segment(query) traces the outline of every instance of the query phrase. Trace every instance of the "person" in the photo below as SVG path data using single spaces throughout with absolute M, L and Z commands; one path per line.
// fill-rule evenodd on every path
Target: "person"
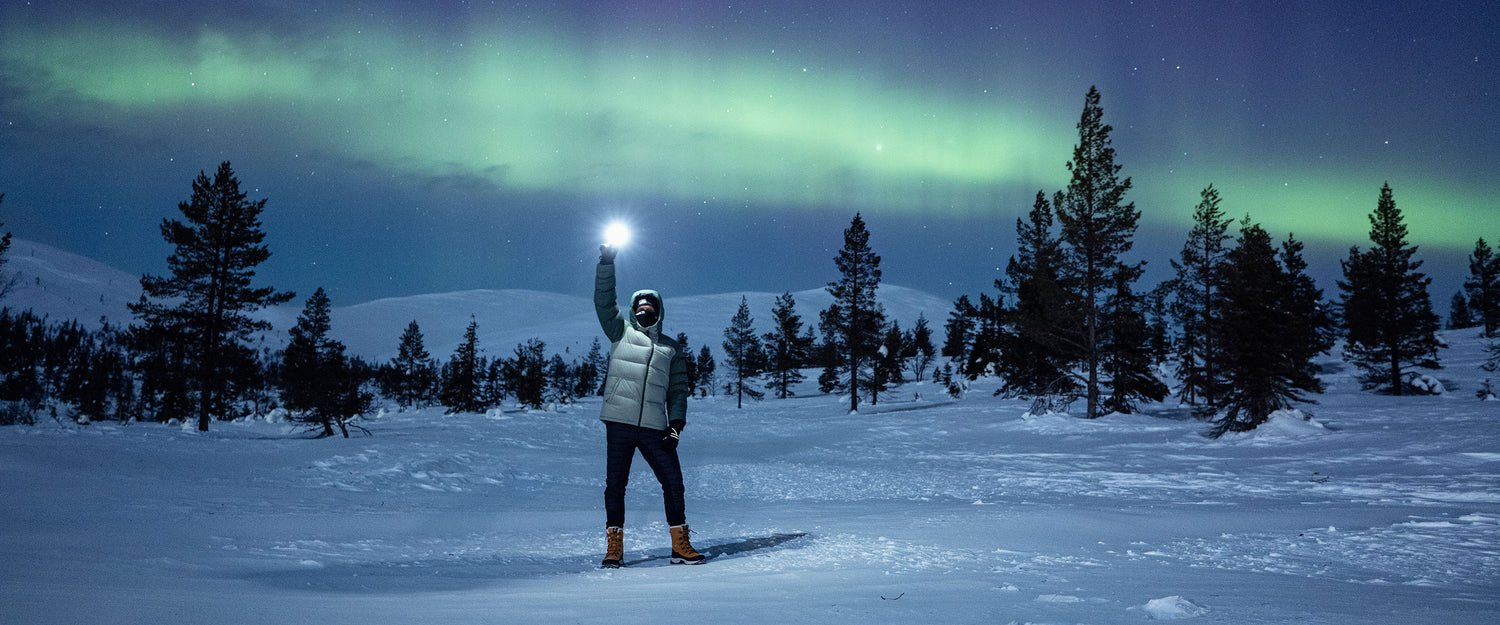
M 649 464 L 662 488 L 672 547 L 671 564 L 702 564 L 707 558 L 692 547 L 685 513 L 684 482 L 676 449 L 686 422 L 687 399 L 690 392 L 685 357 L 679 344 L 662 332 L 664 314 L 661 295 L 652 289 L 636 291 L 630 299 L 630 316 L 622 315 L 616 300 L 615 247 L 605 245 L 600 247 L 600 260 L 596 270 L 594 302 L 599 321 L 611 347 L 600 417 L 606 427 L 607 457 L 605 500 L 607 549 L 602 568 L 618 568 L 623 565 L 624 498 L 631 465 L 637 450 Z

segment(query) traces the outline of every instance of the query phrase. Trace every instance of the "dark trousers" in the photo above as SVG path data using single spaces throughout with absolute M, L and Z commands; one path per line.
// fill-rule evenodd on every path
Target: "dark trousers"
M 663 431 L 614 422 L 605 422 L 607 438 L 607 467 L 605 497 L 607 527 L 623 527 L 625 514 L 624 499 L 632 462 L 637 449 L 651 467 L 662 487 L 667 522 L 671 526 L 683 525 L 685 521 L 684 484 L 676 449 L 666 449 L 662 442 Z

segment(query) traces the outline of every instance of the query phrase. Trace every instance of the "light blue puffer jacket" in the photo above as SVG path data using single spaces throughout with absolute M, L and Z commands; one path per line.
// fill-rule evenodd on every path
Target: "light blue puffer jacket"
M 664 305 L 659 311 L 657 323 L 648 328 L 641 328 L 634 316 L 622 314 L 617 302 L 615 268 L 613 264 L 601 263 L 597 266 L 594 302 L 601 327 L 612 345 L 600 419 L 660 430 L 667 429 L 669 421 L 686 419 L 687 398 L 690 393 L 686 370 L 686 360 L 679 343 L 661 333 L 665 318 Z M 648 294 L 659 303 L 663 300 L 654 290 L 640 290 L 631 297 L 631 303 Z

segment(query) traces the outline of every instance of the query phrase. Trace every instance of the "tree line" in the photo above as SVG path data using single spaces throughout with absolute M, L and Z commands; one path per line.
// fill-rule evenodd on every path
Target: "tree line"
M 1308 402 L 1322 390 L 1314 360 L 1344 339 L 1343 357 L 1359 368 L 1365 388 L 1395 394 L 1438 391 L 1423 370 L 1439 368 L 1436 315 L 1391 187 L 1383 185 L 1370 220 L 1370 247 L 1349 249 L 1336 301 L 1326 300 L 1307 273 L 1302 243 L 1290 234 L 1278 242 L 1248 215 L 1233 220 L 1212 183 L 1202 190 L 1183 249 L 1170 261 L 1174 277 L 1149 290 L 1137 287 L 1146 262 L 1129 260 L 1140 212 L 1127 197 L 1133 182 L 1121 174 L 1096 88 L 1086 96 L 1065 189 L 1037 192 L 1029 213 L 1015 222 L 1016 250 L 991 293 L 956 299 L 939 349 L 924 316 L 908 331 L 887 317 L 876 296 L 882 273 L 861 214 L 855 213 L 834 262 L 839 277 L 825 287 L 834 302 L 805 325 L 790 291 L 776 299 L 768 332 L 757 331 L 745 298 L 724 331 L 722 364 L 705 344 L 695 356 L 681 333 L 693 393 L 734 395 L 737 401 L 792 397 L 813 368 L 819 393 L 847 394 L 851 411 L 906 382 L 933 378 L 953 396 L 963 396 L 970 382 L 989 375 L 1000 381 L 996 395 L 1034 399 L 1032 410 L 1067 410 L 1080 399 L 1084 418 L 1137 411 L 1142 402 L 1161 402 L 1173 393 L 1220 433 L 1252 429 L 1277 410 Z M 415 319 L 399 339 L 397 358 L 376 365 L 348 355 L 331 336 L 331 302 L 322 287 L 308 298 L 283 350 L 263 345 L 269 325 L 249 313 L 291 301 L 295 294 L 252 284 L 255 267 L 270 257 L 258 218 L 267 200 L 249 201 L 227 161 L 210 177 L 200 172 L 178 219 L 163 219 L 160 233 L 173 247 L 166 276 L 142 276 L 143 297 L 130 305 L 136 324 L 88 332 L 75 322 L 52 324 L 27 312 L 0 311 L 0 423 L 32 423 L 39 414 L 88 420 L 194 421 L 204 431 L 212 421 L 283 409 L 321 435 L 348 434 L 378 395 L 403 407 L 445 406 L 452 412 L 483 412 L 509 399 L 532 409 L 599 393 L 608 359 L 596 338 L 587 355 L 569 361 L 536 338 L 516 346 L 510 357 L 484 357 L 473 320 L 451 358 L 441 362 L 428 354 Z M 1481 237 L 1470 257 L 1470 275 L 1452 301 L 1448 324 L 1494 337 L 1500 321 L 1500 258 Z M 0 297 L 11 287 L 4 269 L 10 234 L 0 237 Z M 1500 365 L 1500 349 L 1492 344 L 1488 369 Z

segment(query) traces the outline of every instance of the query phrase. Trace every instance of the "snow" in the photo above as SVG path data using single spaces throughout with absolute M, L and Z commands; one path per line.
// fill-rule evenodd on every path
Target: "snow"
M 374 436 L 310 440 L 276 417 L 215 424 L 211 433 L 151 424 L 61 424 L 0 428 L 0 622 L 328 623 L 487 622 L 782 622 L 1097 623 L 1186 618 L 1227 623 L 1493 622 L 1500 613 L 1500 425 L 1493 403 L 1429 396 L 1400 398 L 1368 394 L 1335 376 L 1312 421 L 1290 412 L 1271 420 L 1266 431 L 1209 440 L 1204 425 L 1168 404 L 1153 415 L 1111 415 L 1093 422 L 1060 415 L 1024 417 L 1029 403 L 976 393 L 962 401 L 909 401 L 905 390 L 853 414 L 829 395 L 761 401 L 739 410 L 723 398 L 694 399 L 682 449 L 696 546 L 715 558 L 700 567 L 669 566 L 660 494 L 643 462 L 631 479 L 624 570 L 598 570 L 602 550 L 602 435 L 596 400 L 545 410 L 448 415 L 437 409 L 383 413 L 364 422 Z
M 1176 595 L 1168 597 L 1153 599 L 1140 608 L 1145 611 L 1150 618 L 1158 620 L 1171 620 L 1191 618 L 1201 616 L 1207 613 L 1207 609 Z
M 182 425 L 53 422 L 0 430 L 0 623 L 611 623 L 1122 623 L 1177 619 L 1206 623 L 1493 623 L 1500 619 L 1500 406 L 1472 398 L 1483 379 L 1484 342 L 1467 333 L 1448 333 L 1443 369 L 1431 373 L 1449 393 L 1395 398 L 1362 391 L 1352 369 L 1328 361 L 1320 403 L 1281 413 L 1255 431 L 1208 440 L 1206 425 L 1172 402 L 1094 420 L 1026 414 L 1031 402 L 992 398 L 993 383 L 981 380 L 958 402 L 930 383 L 904 386 L 850 414 L 847 399 L 819 394 L 807 383 L 797 398 L 747 403 L 742 411 L 726 398 L 693 399 L 681 449 L 694 544 L 713 558 L 700 567 L 670 566 L 660 492 L 644 462 L 637 462 L 627 502 L 625 569 L 598 570 L 603 553 L 603 433 L 596 399 L 534 412 L 510 406 L 479 415 L 385 409 L 362 422 L 373 436 L 311 440 L 277 414 L 215 425 L 207 434 Z M 572 295 L 555 300 L 502 293 L 534 316 L 506 331 L 524 332 L 531 322 L 586 346 L 598 332 L 590 310 L 571 317 Z M 667 322 L 723 329 L 740 300 L 737 294 L 683 299 Z M 411 299 L 490 306 L 490 292 Z M 461 309 L 424 333 L 461 332 L 470 312 Z M 418 307 L 387 315 L 390 347 Z M 897 299 L 924 301 L 919 292 L 890 289 Z M 934 324 L 947 313 L 925 309 Z

